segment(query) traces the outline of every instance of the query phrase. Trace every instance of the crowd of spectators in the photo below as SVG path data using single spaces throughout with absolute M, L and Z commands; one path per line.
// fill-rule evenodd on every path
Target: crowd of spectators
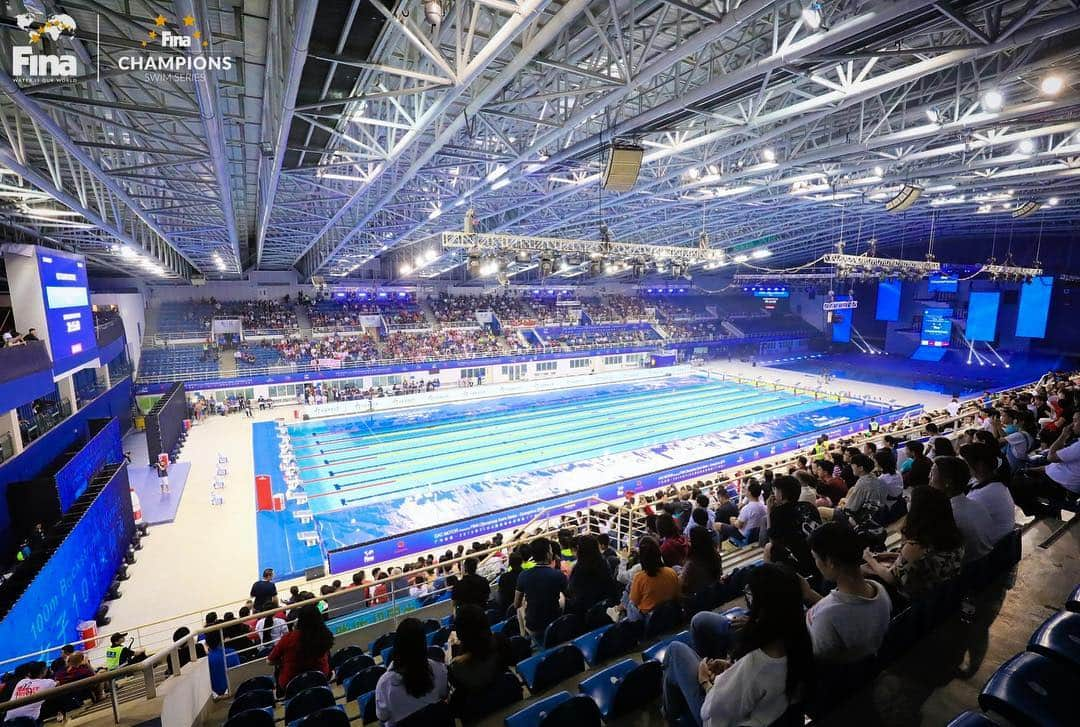
M 585 311 L 595 323 L 622 323 L 654 320 L 655 316 L 648 313 L 646 307 L 652 307 L 651 302 L 635 296 L 615 295 L 607 295 L 602 297 L 583 299 L 582 303 Z
M 452 329 L 430 332 L 391 332 L 383 344 L 384 355 L 388 358 L 400 358 L 419 359 L 504 353 L 509 345 L 505 337 L 496 335 L 484 329 Z
M 658 339 L 659 335 L 649 326 L 648 328 L 617 329 L 608 328 L 592 331 L 585 329 L 578 332 L 569 327 L 545 336 L 549 346 L 562 347 L 640 343 Z
M 326 361 L 333 359 L 343 363 L 372 361 L 380 358 L 379 345 L 374 336 L 365 335 L 334 336 L 306 339 L 298 337 L 287 338 L 274 342 L 273 346 L 279 353 L 285 362 L 303 364 L 321 360 Z
M 667 335 L 672 338 L 718 340 L 732 336 L 723 326 L 719 319 L 711 320 L 687 321 L 675 322 L 670 321 L 662 324 Z
M 319 329 L 359 330 L 362 326 L 362 316 L 378 315 L 382 316 L 387 325 L 401 327 L 426 327 L 427 323 L 412 294 L 382 294 L 383 298 L 367 293 L 335 294 L 330 297 L 321 297 L 308 300 L 307 313 L 313 327 Z
M 443 324 L 458 323 L 476 323 L 476 312 L 488 310 L 493 311 L 503 325 L 510 326 L 531 325 L 535 320 L 536 316 L 525 301 L 518 296 L 507 293 L 453 296 L 444 292 L 436 296 L 429 296 L 427 302 L 438 322 Z

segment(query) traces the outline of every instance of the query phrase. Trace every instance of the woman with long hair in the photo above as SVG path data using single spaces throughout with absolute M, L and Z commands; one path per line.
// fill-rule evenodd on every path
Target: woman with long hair
M 492 633 L 485 613 L 480 607 L 470 604 L 459 608 L 455 615 L 452 645 L 453 658 L 449 665 L 449 678 L 455 689 L 473 693 L 478 693 L 491 686 L 497 678 L 509 665 L 509 649 L 505 638 Z
M 582 535 L 576 539 L 577 559 L 568 580 L 567 612 L 577 613 L 582 617 L 595 605 L 617 596 L 618 588 L 610 569 L 601 552 L 596 538 L 591 535 Z
M 684 595 L 689 596 L 705 589 L 718 582 L 722 574 L 722 559 L 711 535 L 705 527 L 695 526 L 690 529 L 690 537 L 689 552 L 680 579 L 681 589 Z
M 724 617 L 711 612 L 700 613 L 691 621 L 695 644 L 708 643 L 723 646 L 719 651 L 705 651 L 702 659 L 686 644 L 675 642 L 669 648 L 664 660 L 664 707 L 670 723 L 681 717 L 689 717 L 697 726 L 706 722 L 712 727 L 737 727 L 745 725 L 770 725 L 783 716 L 790 706 L 807 693 L 813 670 L 812 644 L 805 622 L 800 581 L 790 569 L 782 565 L 766 564 L 753 570 L 747 581 L 746 592 L 749 610 L 745 624 L 738 634 L 729 658 L 719 658 L 730 642 L 730 626 Z M 722 633 L 704 634 L 708 630 Z M 699 635 L 708 637 L 699 642 Z
M 444 663 L 428 659 L 426 636 L 423 625 L 417 618 L 406 618 L 397 626 L 392 660 L 387 671 L 379 678 L 375 691 L 375 706 L 377 718 L 387 727 L 391 727 L 428 705 L 445 700 L 448 694 L 448 672 Z
M 657 529 L 662 556 L 665 564 L 671 567 L 682 566 L 688 551 L 688 543 L 671 513 L 664 512 L 657 519 Z
M 315 604 L 308 604 L 296 610 L 296 620 L 293 630 L 283 636 L 272 649 L 266 660 L 278 669 L 278 686 L 283 691 L 290 680 L 295 676 L 306 671 L 317 670 L 330 677 L 329 653 L 334 641 L 333 635 L 327 627 L 321 614 Z
M 943 491 L 933 487 L 915 487 L 912 492 L 911 507 L 901 533 L 904 539 L 901 548 L 898 552 L 876 554 L 864 553 L 864 567 L 869 575 L 875 576 L 908 600 L 959 574 L 964 555 L 964 541 L 955 521 L 949 498 Z
M 630 587 L 629 602 L 636 608 L 636 613 L 631 610 L 630 617 L 634 620 L 640 616 L 646 616 L 661 604 L 680 597 L 681 591 L 678 576 L 673 569 L 665 565 L 659 544 L 656 539 L 646 535 L 639 543 L 638 556 L 641 569 L 634 577 Z

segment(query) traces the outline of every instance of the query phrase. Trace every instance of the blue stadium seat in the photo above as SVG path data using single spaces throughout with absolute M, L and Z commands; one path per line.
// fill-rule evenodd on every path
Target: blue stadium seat
M 360 646 L 354 645 L 349 645 L 335 651 L 330 657 L 330 663 L 331 669 L 336 671 L 340 666 L 354 657 L 364 654 L 363 650 Z
M 1056 614 L 1048 619 L 1033 633 L 1027 647 L 1028 651 L 1040 654 L 1049 658 L 1058 660 L 1064 665 L 1080 672 L 1080 614 L 1064 611 Z
M 592 606 L 586 613 L 584 621 L 584 627 L 588 630 L 592 630 L 604 625 L 614 623 L 607 612 L 610 604 L 607 602 L 600 602 Z
M 328 707 L 334 706 L 335 700 L 333 693 L 328 686 L 316 686 L 307 689 L 297 694 L 288 701 L 285 706 L 285 721 L 287 725 L 319 710 Z
M 232 716 L 224 723 L 224 727 L 274 727 L 275 721 L 272 710 L 256 709 L 250 709 Z M 5 727 L 18 727 L 20 723 L 13 721 L 4 722 Z M 36 727 L 36 721 L 31 720 L 27 723 L 27 727 Z
M 394 644 L 396 637 L 395 632 L 388 632 L 378 637 L 372 641 L 367 652 L 373 655 L 381 654 L 386 649 Z
M 427 633 L 426 638 L 429 646 L 443 646 L 448 642 L 452 629 L 448 627 L 441 627 L 435 631 Z
M 658 699 L 661 693 L 663 674 L 663 667 L 659 662 L 651 661 L 639 663 L 631 659 L 626 659 L 590 677 L 580 684 L 580 691 L 595 702 L 605 720 L 612 720 L 627 714 Z
M 250 689 L 234 698 L 228 713 L 230 718 L 244 711 L 251 709 L 264 709 L 268 708 L 272 709 L 276 702 L 275 695 L 272 689 L 260 689 L 254 690 Z
M 258 690 L 268 690 L 273 691 L 276 687 L 275 681 L 273 677 L 269 675 L 259 675 L 246 680 L 238 686 L 234 692 L 234 701 L 247 692 Z
M 577 638 L 572 643 L 579 648 L 588 664 L 592 666 L 605 662 L 615 657 L 628 652 L 636 646 L 641 634 L 641 623 L 624 620 L 617 623 L 596 629 Z
M 375 665 L 375 660 L 370 656 L 362 653 L 354 656 L 339 665 L 335 672 L 335 681 L 339 684 L 344 684 L 346 680 L 363 670 Z
M 439 646 L 429 646 L 427 649 L 428 658 L 445 664 L 446 655 L 445 651 Z
M 532 693 L 539 693 L 560 682 L 584 671 L 585 667 L 584 659 L 580 651 L 572 645 L 565 644 L 542 652 L 517 664 L 516 669 Z
M 351 701 L 373 690 L 379 679 L 386 671 L 385 667 L 377 665 L 373 665 L 361 670 L 349 678 L 345 680 L 344 685 L 346 697 L 346 701 Z
M 562 704 L 570 701 L 573 697 L 569 692 L 563 691 L 534 702 L 519 711 L 506 717 L 504 721 L 505 727 L 536 727 L 555 709 Z
M 1067 610 L 1071 612 L 1080 612 L 1080 585 L 1077 585 L 1075 589 L 1071 593 L 1067 599 L 1066 604 Z
M 564 614 L 552 622 L 545 630 L 542 644 L 544 648 L 550 648 L 568 641 L 581 634 L 584 628 L 580 618 L 575 614 Z
M 290 699 L 301 692 L 313 687 L 320 686 L 326 686 L 330 683 L 325 675 L 317 671 L 308 671 L 297 675 L 290 680 L 286 686 L 285 691 L 285 698 Z
M 388 666 L 392 660 L 393 656 L 394 647 L 392 645 L 382 649 L 379 653 L 379 657 L 381 662 L 384 666 Z
M 523 695 L 522 682 L 512 673 L 507 671 L 502 673 L 490 687 L 478 692 L 456 688 L 450 702 L 452 713 L 466 723 L 480 720 L 495 712 L 506 708 L 521 700 Z
M 359 696 L 357 701 L 360 714 L 360 718 L 361 724 L 370 724 L 376 722 L 377 718 L 375 708 L 375 697 L 374 688 L 372 690 Z
M 662 640 L 656 643 L 642 652 L 642 660 L 647 661 L 651 660 L 656 661 L 662 664 L 665 655 L 671 643 L 678 642 L 683 643 L 693 648 L 692 637 L 689 631 L 683 631 L 673 636 Z
M 979 696 L 979 705 L 984 711 L 1002 716 L 1018 727 L 1044 727 L 1074 723 L 1076 718 L 1075 701 L 1080 689 L 1080 676 L 1074 671 L 1063 667 L 1059 662 L 1031 652 L 1024 652 L 1013 657 L 996 670 L 987 682 Z
M 533 645 L 529 638 L 522 636 L 513 636 L 508 639 L 510 658 L 510 662 L 515 664 L 529 658 L 533 652 Z
M 350 721 L 343 708 L 339 705 L 323 708 L 313 713 L 302 719 L 297 723 L 296 727 L 349 727 Z
M 502 621 L 497 623 L 491 627 L 492 634 L 501 634 L 508 638 L 512 636 L 520 635 L 520 626 L 518 618 L 514 615 Z
M 683 613 L 681 605 L 676 598 L 659 605 L 645 618 L 644 637 L 647 640 L 675 630 L 683 623 Z
M 996 723 L 983 713 L 974 711 L 965 711 L 950 721 L 946 727 L 996 727 Z

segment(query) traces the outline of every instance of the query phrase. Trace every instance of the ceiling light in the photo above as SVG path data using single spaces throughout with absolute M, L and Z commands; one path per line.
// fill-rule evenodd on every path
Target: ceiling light
M 1017 147 L 1018 153 L 1026 155 L 1032 154 L 1035 150 L 1035 143 L 1030 139 L 1025 139 L 1020 141 Z
M 504 178 L 495 182 L 491 187 L 492 191 L 498 190 L 505 187 L 510 184 L 511 180 L 508 178 Z
M 998 89 L 990 89 L 983 93 L 981 99 L 981 103 L 984 109 L 988 111 L 995 112 L 1001 110 L 1004 104 L 1004 96 Z
M 399 270 L 401 276 L 408 276 L 413 271 L 413 267 L 407 263 L 402 264 Z
M 769 162 L 773 162 L 776 158 L 776 154 L 774 150 L 770 148 L 765 148 L 762 152 L 762 157 L 765 161 Z
M 884 177 L 884 171 L 883 167 L 879 165 L 874 167 L 873 172 L 875 176 L 880 177 Z
M 486 177 L 486 181 L 491 182 L 495 180 L 500 178 L 507 170 L 506 165 L 498 164 Z
M 927 108 L 925 113 L 930 123 L 935 124 L 939 123 L 940 116 L 938 110 L 931 108 Z
M 1048 206 L 1055 206 L 1059 203 L 1059 199 L 1056 197 L 1050 197 L 1047 201 Z
M 433 220 L 437 218 L 441 215 L 442 211 L 441 207 L 435 206 L 431 211 L 428 216 L 428 220 Z
M 748 256 L 744 254 L 740 254 L 733 257 L 735 263 L 743 263 L 749 260 Z
M 1040 84 L 1040 90 L 1044 95 L 1055 96 L 1063 90 L 1064 86 L 1064 81 L 1062 77 L 1057 75 L 1052 74 L 1043 78 Z
M 434 249 L 430 249 L 425 252 L 423 257 L 426 262 L 430 262 L 434 260 L 438 255 Z
M 768 257 L 772 254 L 767 248 L 762 248 L 755 250 L 751 253 L 751 257 L 755 259 L 760 259 Z
M 803 21 L 805 25 L 813 30 L 817 30 L 821 28 L 822 24 L 822 16 L 821 14 L 822 6 L 820 2 L 814 1 L 806 4 L 803 8 L 801 15 Z
M 686 176 L 692 180 L 699 178 L 700 173 L 699 171 L 695 166 L 686 171 Z

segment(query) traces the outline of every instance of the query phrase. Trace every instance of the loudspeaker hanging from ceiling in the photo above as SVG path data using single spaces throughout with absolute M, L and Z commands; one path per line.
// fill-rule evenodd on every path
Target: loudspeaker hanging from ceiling
M 645 148 L 635 144 L 623 142 L 614 142 L 611 147 L 604 175 L 603 188 L 610 191 L 623 192 L 631 190 L 635 184 L 639 174 Z
M 923 188 L 915 185 L 905 184 L 895 197 L 888 201 L 885 206 L 886 211 L 891 213 L 896 212 L 902 212 L 913 206 L 921 196 L 923 192 Z

